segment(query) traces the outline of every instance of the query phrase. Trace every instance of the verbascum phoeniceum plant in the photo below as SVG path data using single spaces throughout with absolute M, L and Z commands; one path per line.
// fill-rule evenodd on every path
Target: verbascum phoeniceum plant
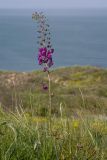
M 51 97 L 51 82 L 50 73 L 50 69 L 53 64 L 53 61 L 52 56 L 54 52 L 54 50 L 51 43 L 51 36 L 49 27 L 50 27 L 48 23 L 47 24 L 47 19 L 43 13 L 41 11 L 40 13 L 36 12 L 32 14 L 32 19 L 36 20 L 38 24 L 38 30 L 37 32 L 39 33 L 38 40 L 39 49 L 38 50 L 38 64 L 42 66 L 44 72 L 46 72 L 48 76 L 48 82 L 49 82 L 47 86 L 44 82 L 42 85 L 42 86 L 44 90 L 48 90 L 49 96 L 49 116 L 51 120 L 51 110 L 52 106 Z

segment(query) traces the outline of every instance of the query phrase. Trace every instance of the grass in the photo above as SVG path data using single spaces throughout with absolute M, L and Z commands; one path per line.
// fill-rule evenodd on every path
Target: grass
M 49 122 L 47 117 L 38 117 L 32 116 L 27 113 L 27 114 L 22 111 L 19 113 L 18 109 L 15 113 L 4 113 L 1 108 L 0 113 L 0 159 L 3 160 L 37 160 L 35 159 L 42 160 L 96 160 L 94 159 L 101 160 L 107 160 L 107 119 L 95 117 L 91 117 L 85 116 L 83 117 L 81 112 L 78 112 L 77 115 L 67 118 L 67 116 L 57 117 L 53 116 L 51 123 L 51 131 L 49 127 Z
M 41 85 L 43 81 L 48 82 L 46 74 L 39 71 L 30 72 L 30 73 L 5 72 L 1 71 L 0 74 L 0 101 L 1 105 L 0 112 L 0 160 L 106 160 L 107 158 L 107 86 L 106 82 L 107 76 L 107 70 L 100 68 L 88 66 L 81 67 L 76 65 L 75 67 L 71 67 L 56 69 L 51 72 L 52 92 L 52 113 L 51 122 L 48 116 L 48 93 L 45 91 L 43 91 Z
M 74 112 L 75 109 L 80 109 L 87 110 L 90 112 L 100 113 L 103 114 L 103 113 L 107 114 L 107 85 L 106 81 L 107 77 L 107 71 L 106 69 L 88 66 L 81 67 L 79 66 L 73 66 L 75 67 L 59 68 L 61 69 L 52 70 L 51 74 L 52 96 L 52 105 L 53 110 L 52 112 L 58 115 L 59 115 L 59 110 L 58 110 L 60 103 L 63 103 L 63 106 L 68 109 L 68 112 Z M 47 108 L 46 104 L 47 104 L 48 99 L 47 92 L 42 90 L 42 82 L 44 82 L 48 83 L 48 78 L 47 80 L 46 74 L 41 71 L 37 71 L 26 73 L 22 72 L 5 72 L 1 71 L 0 74 L 0 100 L 1 104 L 5 110 L 10 109 L 15 110 L 13 109 L 17 106 L 23 106 L 24 109 L 28 112 L 32 112 L 32 107 L 34 111 L 34 112 L 40 115 L 45 115 Z

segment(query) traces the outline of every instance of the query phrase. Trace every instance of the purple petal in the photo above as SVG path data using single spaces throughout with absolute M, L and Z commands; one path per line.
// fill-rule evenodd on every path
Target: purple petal
M 47 56 L 48 59 L 51 59 L 52 56 L 50 51 L 48 51 Z
M 40 48 L 39 50 L 40 54 L 44 49 L 45 48 Z
M 46 56 L 46 51 L 43 50 L 41 54 L 43 55 L 41 56 Z
M 44 51 L 47 52 L 47 48 L 45 46 Z

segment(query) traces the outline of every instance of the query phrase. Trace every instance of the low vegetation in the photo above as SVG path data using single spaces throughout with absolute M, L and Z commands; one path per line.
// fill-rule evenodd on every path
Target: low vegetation
M 52 117 L 51 122 L 51 128 L 50 125 L 50 120 L 46 117 L 39 117 L 30 115 L 23 112 L 23 109 L 19 114 L 19 110 L 15 113 L 4 113 L 1 109 L 0 114 L 0 159 L 3 160 L 60 160 L 107 160 L 107 119 L 103 117 L 88 117 L 88 116 L 83 118 L 83 116 L 80 111 L 74 116 L 69 117 L 65 116 L 56 117 Z
M 74 67 L 70 67 L 57 69 L 51 71 L 52 97 L 52 111 L 51 120 L 48 114 L 48 91 L 42 89 L 42 83 L 44 82 L 49 83 L 45 73 L 38 71 L 28 73 L 12 72 L 8 72 L 0 71 L 0 101 L 1 105 L 0 110 L 0 160 L 106 160 L 107 158 L 107 90 L 107 86 L 106 82 L 107 78 L 107 70 L 102 68 L 86 66 L 84 67 L 76 66 Z
M 64 109 L 65 108 L 68 113 L 75 112 L 76 109 L 83 110 L 94 113 L 101 113 L 107 114 L 107 71 L 106 69 L 88 66 L 83 67 L 77 66 L 73 66 L 75 67 L 70 67 L 57 69 L 51 71 L 52 105 L 52 113 L 59 114 L 59 106 L 62 105 Z M 35 72 L 24 73 L 26 72 L 19 73 L 21 72 L 0 72 L 0 102 L 3 108 L 7 110 L 10 109 L 14 110 L 15 107 L 21 106 L 27 112 L 32 112 L 32 108 L 33 110 L 35 115 L 45 116 L 47 112 L 48 99 L 48 95 L 47 91 L 43 91 L 42 87 L 42 83 L 44 82 L 48 83 L 48 79 L 46 76 L 46 74 L 40 71 L 33 71 Z

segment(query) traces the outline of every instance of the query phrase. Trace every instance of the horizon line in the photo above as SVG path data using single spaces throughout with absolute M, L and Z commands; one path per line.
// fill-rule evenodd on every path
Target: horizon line
M 67 9 L 65 10 L 69 9 L 67 10 L 76 9 L 107 9 L 107 6 L 103 7 L 78 7 L 64 8 L 52 8 L 48 7 L 50 8 L 46 7 L 48 8 L 36 7 L 38 8 L 34 7 L 36 8 L 30 7 L 32 8 L 28 7 L 30 8 L 25 7 L 27 8 L 20 7 L 22 8 L 16 7 L 0 7 L 0 9 L 43 9 L 43 10 L 47 9 L 52 10 L 50 9 L 54 10 L 58 10 L 61 9 L 59 10 L 63 9 Z

